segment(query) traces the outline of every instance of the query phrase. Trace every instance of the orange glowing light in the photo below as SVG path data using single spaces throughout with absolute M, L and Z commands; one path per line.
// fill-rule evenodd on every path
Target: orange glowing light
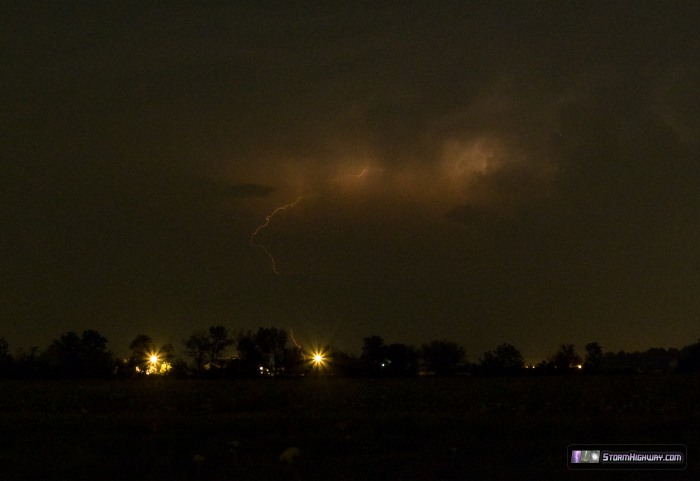
M 327 360 L 326 355 L 324 352 L 320 351 L 311 352 L 310 359 L 311 362 L 314 367 L 322 367 L 326 364 Z

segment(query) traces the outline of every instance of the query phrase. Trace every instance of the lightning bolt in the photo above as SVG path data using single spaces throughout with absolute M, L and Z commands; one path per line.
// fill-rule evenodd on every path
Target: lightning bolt
M 290 336 L 293 343 L 297 348 L 301 349 L 302 347 L 296 340 L 294 337 L 293 331 L 290 327 Z
M 293 202 L 283 205 L 276 208 L 269 214 L 265 218 L 265 222 L 256 228 L 251 235 L 249 243 L 250 247 L 256 247 L 262 249 L 266 254 L 269 257 L 273 271 L 277 275 L 279 275 L 274 257 L 266 246 L 266 245 L 256 242 L 255 239 L 260 231 L 268 227 L 273 217 L 280 212 L 287 210 L 297 205 L 304 197 L 300 196 Z

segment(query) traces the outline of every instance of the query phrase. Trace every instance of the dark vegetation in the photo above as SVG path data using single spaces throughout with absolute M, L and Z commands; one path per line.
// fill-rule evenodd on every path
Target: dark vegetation
M 315 363 L 279 329 L 263 328 L 233 334 L 215 325 L 182 341 L 190 363 L 176 357 L 173 345 L 156 346 L 147 334 L 134 337 L 127 359 L 116 359 L 107 348 L 107 340 L 96 331 L 64 334 L 43 351 L 34 348 L 11 355 L 7 341 L 0 339 L 0 435 L 0 480 L 109 480 L 450 480 L 473 479 L 559 479 L 572 474 L 566 469 L 565 448 L 570 443 L 682 443 L 688 445 L 689 465 L 687 472 L 596 472 L 595 479 L 697 479 L 700 439 L 700 385 L 699 368 L 700 342 L 678 350 L 652 349 L 642 353 L 604 353 L 597 343 L 587 344 L 583 357 L 569 344 L 535 367 L 526 367 L 517 347 L 505 343 L 483 354 L 476 363 L 466 363 L 462 346 L 440 339 L 415 348 L 401 344 L 386 344 L 379 335 L 364 338 L 360 357 L 328 349 L 323 363 Z
M 129 345 L 129 357 L 122 359 L 115 357 L 107 347 L 107 339 L 95 330 L 86 330 L 80 335 L 72 331 L 64 333 L 43 351 L 34 346 L 27 350 L 19 349 L 13 357 L 6 339 L 0 337 L 0 378 L 118 378 L 155 374 L 176 377 L 287 377 L 304 376 L 312 373 L 344 377 L 412 377 L 420 375 L 443 376 L 478 375 L 569 374 L 575 373 L 700 372 L 700 341 L 678 349 L 651 348 L 644 352 L 604 352 L 598 342 L 587 343 L 583 358 L 572 344 L 562 344 L 553 355 L 535 365 L 526 366 L 522 354 L 514 345 L 505 343 L 485 353 L 474 363 L 467 362 L 463 346 L 448 340 L 434 340 L 417 348 L 400 343 L 386 344 L 383 338 L 376 335 L 363 338 L 362 351 L 359 357 L 327 347 L 315 353 L 296 345 L 285 330 L 272 327 L 238 332 L 234 337 L 224 326 L 210 326 L 209 331 L 197 331 L 181 342 L 186 359 L 177 356 L 173 344 L 157 346 L 147 334 L 138 334 Z M 313 354 L 322 354 L 323 362 L 313 362 Z

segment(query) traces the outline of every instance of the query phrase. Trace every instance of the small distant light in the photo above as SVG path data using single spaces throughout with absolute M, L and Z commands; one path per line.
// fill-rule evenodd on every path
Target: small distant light
M 150 358 L 150 363 L 152 364 L 156 364 L 158 362 L 158 358 L 157 355 L 151 355 Z
M 261 371 L 263 371 L 264 367 L 263 369 L 263 366 L 260 366 L 259 369 Z
M 576 367 L 578 369 L 582 369 L 582 365 L 581 364 L 577 364 Z

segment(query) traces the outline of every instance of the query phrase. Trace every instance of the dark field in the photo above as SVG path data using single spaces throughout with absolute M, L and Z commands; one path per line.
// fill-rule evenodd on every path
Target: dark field
M 484 378 L 375 380 L 322 378 L 201 381 L 158 378 L 104 381 L 0 381 L 0 480 L 315 480 L 612 479 L 700 479 L 698 464 L 700 441 L 700 376 L 660 375 Z M 680 443 L 688 445 L 689 466 L 687 471 L 568 472 L 566 465 L 566 446 L 571 443 Z M 285 450 L 292 463 L 280 459 Z

